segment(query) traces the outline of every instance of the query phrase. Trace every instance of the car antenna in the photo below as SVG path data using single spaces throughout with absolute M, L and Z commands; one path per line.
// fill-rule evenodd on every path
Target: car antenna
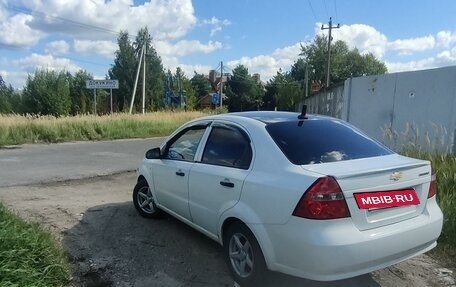
M 308 105 L 304 105 L 303 104 L 301 113 L 298 117 L 298 119 L 303 120 L 309 118 L 306 116 L 307 106 Z

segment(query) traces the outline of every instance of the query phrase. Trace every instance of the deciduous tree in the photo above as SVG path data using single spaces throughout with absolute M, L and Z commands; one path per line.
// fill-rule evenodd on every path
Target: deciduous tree
M 211 92 L 211 85 L 208 79 L 203 74 L 199 74 L 195 72 L 193 76 L 190 81 L 196 94 L 196 106 L 198 107 L 201 100 Z
M 0 114 L 5 114 L 12 113 L 14 110 L 14 105 L 13 107 L 12 102 L 14 95 L 14 91 L 11 85 L 7 86 L 2 77 L 0 75 Z
M 386 65 L 370 53 L 362 54 L 355 48 L 351 50 L 345 42 L 340 40 L 331 44 L 331 63 L 330 76 L 331 84 L 341 83 L 348 78 L 366 75 L 383 74 L 387 72 Z M 326 80 L 328 38 L 325 36 L 318 35 L 312 43 L 301 47 L 301 54 L 303 62 L 309 65 L 309 78 L 312 80 L 318 80 L 324 83 Z M 305 76 L 300 73 L 298 78 L 296 78 L 297 74 L 292 75 L 297 80 L 303 80 Z
M 108 73 L 110 79 L 114 79 L 119 81 L 119 89 L 113 90 L 113 100 L 118 111 L 123 111 L 128 109 L 133 89 L 138 60 L 135 53 L 135 50 L 129 38 L 129 34 L 125 31 L 121 31 L 117 40 L 119 48 L 115 53 L 114 63 Z
M 93 91 L 86 89 L 86 81 L 93 79 L 93 76 L 84 70 L 80 70 L 73 75 L 69 73 L 67 75 L 69 81 L 69 85 L 71 101 L 71 114 L 75 115 L 78 114 L 83 114 L 87 113 L 92 112 L 93 98 Z
M 52 115 L 57 116 L 68 115 L 71 110 L 71 102 L 69 84 L 66 73 L 47 70 L 37 70 L 34 75 L 29 75 L 26 82 L 26 85 L 23 92 L 24 106 L 25 112 L 33 114 Z

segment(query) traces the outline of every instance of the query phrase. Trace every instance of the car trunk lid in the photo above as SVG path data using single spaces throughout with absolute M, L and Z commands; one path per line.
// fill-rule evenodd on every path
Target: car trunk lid
M 334 177 L 337 181 L 341 188 L 349 208 L 352 219 L 358 229 L 365 230 L 399 222 L 419 215 L 424 211 L 431 179 L 431 168 L 429 162 L 405 157 L 395 154 L 383 156 L 309 165 L 301 166 L 306 170 L 325 175 Z

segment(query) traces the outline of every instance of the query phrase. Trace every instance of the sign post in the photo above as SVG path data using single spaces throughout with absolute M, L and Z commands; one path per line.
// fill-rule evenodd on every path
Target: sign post
M 93 89 L 94 91 L 94 114 L 96 114 L 96 89 L 109 89 L 110 91 L 110 110 L 112 116 L 113 110 L 112 89 L 117 89 L 119 88 L 119 84 L 118 80 L 86 80 L 86 88 L 89 89 Z

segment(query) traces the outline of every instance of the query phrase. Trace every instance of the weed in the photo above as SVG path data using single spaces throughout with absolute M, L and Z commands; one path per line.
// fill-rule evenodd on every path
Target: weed
M 17 216 L 9 211 L 0 202 L 0 286 L 10 287 L 17 286 L 25 287 L 30 286 L 44 287 L 51 286 L 64 286 L 69 282 L 70 274 L 68 264 L 61 248 L 50 233 L 43 231 L 37 224 L 27 223 L 23 221 Z

